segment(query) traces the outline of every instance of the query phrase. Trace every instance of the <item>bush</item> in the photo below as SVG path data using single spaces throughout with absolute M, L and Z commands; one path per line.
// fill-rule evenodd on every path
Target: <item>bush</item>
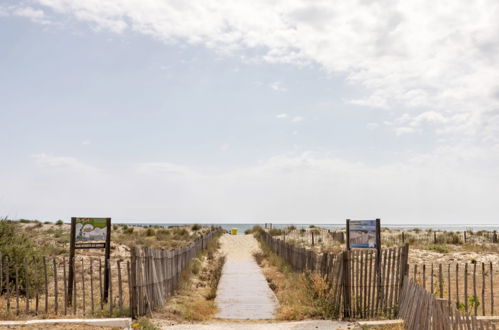
M 129 227 L 125 229 L 122 231 L 126 234 L 132 234 L 134 231 L 134 227 Z
M 171 237 L 169 236 L 171 235 L 169 230 L 164 228 L 162 229 L 157 230 L 156 235 L 157 240 L 162 241 L 166 240 Z
M 148 228 L 145 233 L 146 236 L 154 236 L 156 232 L 155 231 L 154 229 L 150 228 Z
M 195 224 L 193 225 L 192 225 L 191 229 L 192 231 L 196 231 L 202 228 L 201 227 L 199 224 Z
M 278 236 L 282 234 L 282 230 L 280 229 L 273 229 L 275 228 L 269 230 L 269 234 L 272 236 Z
M 201 268 L 202 263 L 201 262 L 198 258 L 193 258 L 191 262 L 191 270 L 192 274 L 196 275 L 200 273 L 199 272 Z
M 44 224 L 51 224 L 53 223 L 49 221 L 45 221 Z
M 118 225 L 115 224 L 115 226 L 114 224 L 112 228 L 113 230 L 114 231 L 118 230 Z
M 57 220 L 56 225 L 61 226 L 64 224 L 63 220 Z
M 8 271 L 10 274 L 9 278 L 12 286 L 14 282 L 15 267 L 18 267 L 19 284 L 21 292 L 24 293 L 27 279 L 24 268 L 25 261 L 30 262 L 35 258 L 40 258 L 40 251 L 32 245 L 30 238 L 25 235 L 18 227 L 18 225 L 14 222 L 6 220 L 0 220 L 0 252 L 2 256 L 8 257 L 9 262 L 3 264 L 4 274 Z M 29 267 L 31 276 L 28 279 L 31 287 L 33 287 L 35 283 L 35 279 L 34 274 L 41 272 L 41 267 L 39 263 L 35 263 Z
M 430 250 L 441 253 L 447 253 L 449 252 L 449 248 L 445 246 L 441 245 L 431 245 L 427 247 L 427 250 Z

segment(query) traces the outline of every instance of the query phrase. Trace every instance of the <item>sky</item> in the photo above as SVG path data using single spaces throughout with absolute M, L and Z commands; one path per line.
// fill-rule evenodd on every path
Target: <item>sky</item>
M 197 0 L 189 1 L 167 0 L 2 0 L 0 8 L 0 217 L 66 221 L 73 216 L 111 217 L 118 222 L 232 222 L 341 223 L 346 219 L 374 219 L 393 224 L 499 224 L 499 1 L 413 1 Z

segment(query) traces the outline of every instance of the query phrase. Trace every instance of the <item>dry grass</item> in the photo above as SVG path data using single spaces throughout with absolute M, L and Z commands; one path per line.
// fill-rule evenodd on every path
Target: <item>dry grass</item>
M 225 257 L 219 250 L 219 246 L 218 237 L 208 244 L 208 249 L 195 259 L 182 273 L 179 289 L 173 297 L 169 300 L 164 308 L 155 313 L 155 318 L 160 318 L 172 320 L 176 323 L 180 323 L 196 321 L 204 321 L 212 319 L 218 310 L 214 301 L 218 284 L 223 266 L 225 261 Z
M 277 312 L 277 318 L 281 320 L 301 320 L 314 318 L 319 319 L 330 318 L 334 304 L 328 300 L 327 286 L 324 280 L 316 274 L 301 274 L 293 272 L 290 265 L 271 251 L 264 245 L 260 244 L 262 251 L 254 254 L 255 259 L 262 269 L 270 288 L 274 291 L 280 303 Z

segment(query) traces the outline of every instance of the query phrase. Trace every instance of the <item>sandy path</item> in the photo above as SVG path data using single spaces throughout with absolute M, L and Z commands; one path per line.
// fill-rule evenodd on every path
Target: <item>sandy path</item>
M 226 261 L 219 284 L 215 301 L 220 311 L 216 316 L 217 318 L 230 319 L 269 319 L 273 318 L 275 309 L 278 303 L 275 295 L 268 285 L 264 275 L 251 254 L 259 249 L 256 239 L 251 235 L 236 235 L 234 236 L 226 234 L 220 238 L 222 252 L 226 254 Z
M 206 324 L 191 324 L 177 325 L 169 327 L 165 327 L 162 329 L 175 330 L 250 330 L 259 330 L 263 329 L 274 330 L 340 330 L 359 329 L 354 326 L 345 322 L 325 320 L 312 320 L 308 321 L 283 322 L 271 323 L 265 323 L 261 322 L 253 323 L 239 323 L 227 322 L 219 323 L 221 322 Z

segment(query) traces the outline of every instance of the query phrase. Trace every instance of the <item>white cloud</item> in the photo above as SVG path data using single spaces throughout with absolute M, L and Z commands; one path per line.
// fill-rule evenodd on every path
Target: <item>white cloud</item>
M 280 119 L 288 120 L 293 123 L 298 123 L 304 120 L 305 119 L 301 116 L 294 116 L 292 117 L 288 114 L 286 113 L 283 113 L 276 115 L 275 118 Z
M 399 136 L 406 134 L 414 133 L 416 130 L 414 128 L 410 127 L 399 127 L 395 128 L 395 133 L 398 137 Z
M 152 219 L 160 221 L 216 221 L 240 219 L 240 221 L 317 221 L 340 222 L 349 217 L 381 217 L 385 223 L 418 223 L 423 219 L 428 223 L 469 223 L 470 218 L 480 219 L 481 223 L 496 223 L 497 199 L 499 192 L 499 174 L 492 163 L 490 169 L 485 163 L 478 167 L 473 163 L 478 159 L 491 160 L 488 148 L 440 148 L 430 155 L 414 154 L 404 161 L 378 166 L 335 158 L 312 152 L 276 155 L 253 166 L 226 171 L 215 174 L 176 163 L 160 162 L 137 163 L 117 168 L 96 168 L 73 157 L 40 155 L 34 158 L 36 167 L 32 176 L 0 174 L 3 189 L 10 192 L 3 197 L 2 205 L 9 205 L 9 213 L 24 217 L 37 217 L 66 218 L 81 214 L 92 214 L 145 222 Z M 494 164 L 499 163 L 499 150 L 495 149 Z
M 286 113 L 283 113 L 276 115 L 276 118 L 279 119 L 284 119 L 288 118 L 288 114 Z
M 27 6 L 29 7 L 11 7 L 10 10 L 11 14 L 15 16 L 23 17 L 27 18 L 36 23 L 43 24 L 51 24 L 50 20 L 47 19 L 43 10 L 39 9 L 35 9 L 31 7 Z
M 76 19 L 92 23 L 98 29 L 107 29 L 119 33 L 129 30 L 145 34 L 168 43 L 181 42 L 204 45 L 221 53 L 242 52 L 241 58 L 249 59 L 241 50 L 251 48 L 263 51 L 261 58 L 267 61 L 304 65 L 315 62 L 332 74 L 343 73 L 349 82 L 363 88 L 366 94 L 362 97 L 353 97 L 349 102 L 360 105 L 389 109 L 412 108 L 417 112 L 426 112 L 419 108 L 429 108 L 447 118 L 460 113 L 477 113 L 476 120 L 471 124 L 457 127 L 481 142 L 485 139 L 499 143 L 497 130 L 482 130 L 488 112 L 499 108 L 499 58 L 495 55 L 499 49 L 499 4 L 496 0 L 436 2 L 429 0 L 396 2 L 384 1 L 323 1 L 289 0 L 265 1 L 202 0 L 185 2 L 154 0 L 145 1 L 127 0 L 73 1 L 69 0 L 33 0 L 45 8 L 73 15 Z M 450 129 L 439 130 L 445 134 L 456 133 L 453 120 L 442 123 Z M 277 82 L 269 86 L 275 90 L 282 90 L 282 86 Z
M 281 82 L 275 81 L 277 82 L 271 82 L 269 86 L 272 90 L 282 92 L 286 92 L 287 90 L 288 89 L 284 87 Z
M 291 121 L 295 123 L 297 123 L 303 121 L 304 118 L 300 116 L 297 116 L 293 117 Z

